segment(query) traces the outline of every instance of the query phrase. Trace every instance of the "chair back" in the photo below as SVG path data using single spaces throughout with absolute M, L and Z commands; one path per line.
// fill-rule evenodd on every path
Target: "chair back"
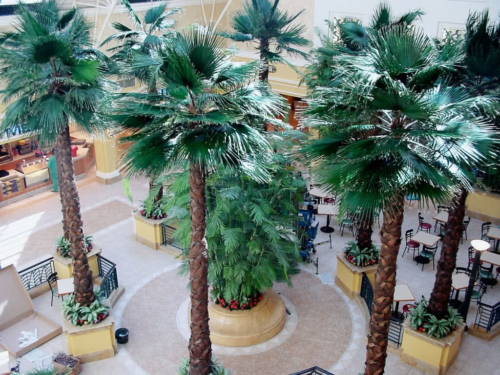
M 464 220 L 463 223 L 463 230 L 466 231 L 471 220 L 471 217 L 468 217 L 468 220 Z
M 463 267 L 457 267 L 455 268 L 456 274 L 460 274 L 462 273 L 470 276 L 471 271 L 467 268 Z
M 438 205 L 437 208 L 438 213 L 442 212 L 443 211 L 449 211 L 450 209 L 450 207 L 448 206 L 442 205 Z
M 442 238 L 444 238 L 446 230 L 446 224 L 444 223 L 440 223 L 440 232 L 439 236 Z
M 475 255 L 475 251 L 473 247 L 471 245 L 468 249 L 468 254 L 469 260 L 473 259 Z
M 419 224 L 422 224 L 424 219 L 421 214 L 421 212 L 419 212 L 418 215 L 419 220 Z
M 408 242 L 412 239 L 413 233 L 413 229 L 410 229 L 405 232 L 406 244 L 408 244 Z
M 479 266 L 480 272 L 485 273 L 492 273 L 493 271 L 493 265 L 491 265 L 485 266 L 484 264 L 480 264 Z
M 481 225 L 481 230 L 482 236 L 485 236 L 491 227 L 492 222 L 486 222 Z
M 437 243 L 436 245 L 432 247 L 426 246 L 424 246 L 423 251 L 427 251 L 426 252 L 435 254 L 437 251 L 438 247 Z
M 53 273 L 47 278 L 47 282 L 49 285 L 51 292 L 54 292 L 54 290 L 53 286 L 57 284 L 57 278 L 58 280 L 57 273 Z
M 335 204 L 335 198 L 325 198 L 324 197 L 323 202 L 326 204 Z

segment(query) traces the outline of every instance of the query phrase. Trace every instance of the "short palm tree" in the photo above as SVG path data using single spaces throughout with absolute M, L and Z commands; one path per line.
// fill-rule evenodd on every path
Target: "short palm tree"
M 191 337 L 189 345 L 190 361 L 190 373 L 194 375 L 211 374 L 211 346 L 208 322 L 208 303 L 207 262 L 205 234 L 206 220 L 206 202 L 205 189 L 207 175 L 220 166 L 241 169 L 255 178 L 268 178 L 266 172 L 260 168 L 272 152 L 267 140 L 256 130 L 249 125 L 256 119 L 267 121 L 283 113 L 283 103 L 279 96 L 272 93 L 267 85 L 252 82 L 258 75 L 258 64 L 234 64 L 230 62 L 230 56 L 224 48 L 224 39 L 203 28 L 193 27 L 185 32 L 176 36 L 160 50 L 156 58 L 138 54 L 134 60 L 134 67 L 150 67 L 158 70 L 158 87 L 162 89 L 161 94 L 123 94 L 117 98 L 114 119 L 125 129 L 134 134 L 126 139 L 135 141 L 125 158 L 130 174 L 145 173 L 157 175 L 188 162 L 189 166 L 191 237 L 189 251 L 189 267 L 191 295 Z
M 322 161 L 321 168 L 318 172 L 325 187 L 340 192 L 341 212 L 361 209 L 362 214 L 381 207 L 383 211 L 383 225 L 380 232 L 381 246 L 379 263 L 375 277 L 373 306 L 369 330 L 365 374 L 383 374 L 385 365 L 389 324 L 396 278 L 396 262 L 401 240 L 405 195 L 410 194 L 419 195 L 422 205 L 451 199 L 456 190 L 457 182 L 470 187 L 464 165 L 474 164 L 480 157 L 475 146 L 489 136 L 487 131 L 473 115 L 473 107 L 491 110 L 494 103 L 493 99 L 456 94 L 459 88 L 437 85 L 439 78 L 454 67 L 461 54 L 437 50 L 433 42 L 418 29 L 400 26 L 380 30 L 369 48 L 355 56 L 348 54 L 338 56 L 342 61 L 334 72 L 335 85 L 327 88 L 317 88 L 308 102 L 310 106 L 304 120 L 307 125 L 323 125 L 329 127 L 329 134 L 309 146 L 305 151 L 312 157 Z M 378 121 L 371 121 L 375 111 Z
M 454 48 L 462 51 L 464 59 L 450 75 L 448 81 L 467 89 L 456 89 L 455 96 L 461 96 L 465 98 L 477 95 L 497 95 L 500 84 L 500 25 L 490 25 L 487 11 L 481 14 L 475 13 L 469 15 L 466 25 L 466 32 L 463 38 L 445 40 L 441 48 L 447 48 L 450 43 L 454 44 Z M 436 279 L 428 305 L 428 312 L 440 319 L 446 316 L 448 311 L 449 298 L 452 286 L 452 278 L 456 263 L 457 254 L 462 237 L 467 197 L 471 190 L 470 186 L 477 182 L 476 176 L 482 173 L 491 173 L 492 169 L 489 165 L 496 166 L 499 149 L 497 136 L 490 135 L 479 141 L 480 134 L 476 134 L 476 142 L 470 152 L 478 155 L 478 159 L 472 164 L 464 166 L 467 170 L 469 178 L 469 186 L 462 186 L 455 194 L 453 204 L 448 216 L 441 254 L 437 267 Z M 500 111 L 500 102 L 496 101 L 488 112 L 479 108 L 475 111 L 470 111 L 464 114 L 471 116 L 471 121 L 476 121 L 481 118 L 491 124 L 498 123 Z M 465 310 L 462 315 L 466 314 Z
M 129 18 L 133 21 L 135 28 L 132 29 L 122 23 L 116 22 L 112 23 L 112 27 L 116 32 L 103 41 L 101 46 L 114 42 L 118 44 L 107 50 L 113 52 L 111 59 L 115 64 L 115 73 L 128 77 L 134 77 L 147 86 L 149 93 L 157 93 L 157 71 L 148 69 L 148 67 L 134 68 L 132 63 L 136 53 L 141 53 L 153 57 L 157 55 L 157 50 L 163 46 L 169 38 L 175 35 L 174 27 L 176 22 L 171 18 L 183 10 L 180 8 L 167 9 L 168 3 L 163 3 L 158 6 L 150 8 L 141 19 L 131 6 L 128 0 L 121 0 L 129 14 Z M 150 194 L 154 193 L 153 201 L 156 203 L 161 201 L 163 194 L 162 186 L 156 186 L 155 180 L 159 176 L 148 176 L 150 179 Z
M 54 0 L 45 0 L 40 3 L 32 5 L 20 4 L 17 13 L 17 25 L 15 31 L 2 33 L 0 39 L 0 66 L 1 78 L 5 87 L 1 92 L 3 99 L 8 105 L 2 124 L 2 130 L 8 129 L 21 124 L 25 131 L 40 136 L 42 142 L 56 142 L 56 156 L 59 186 L 63 215 L 63 225 L 71 245 L 71 252 L 74 268 L 75 300 L 85 306 L 90 305 L 94 300 L 92 273 L 89 267 L 85 251 L 83 226 L 71 155 L 71 144 L 69 128 L 70 121 L 74 122 L 83 130 L 90 133 L 95 133 L 103 130 L 101 122 L 93 120 L 98 103 L 105 97 L 106 82 L 102 77 L 102 72 L 105 67 L 100 60 L 103 56 L 98 52 L 90 49 L 90 25 L 80 11 L 73 9 L 62 13 Z
M 309 41 L 303 37 L 305 30 L 305 26 L 300 24 L 291 25 L 305 10 L 302 10 L 295 14 L 289 15 L 287 11 L 283 12 L 278 8 L 279 4 L 279 0 L 252 0 L 244 2 L 243 10 L 238 11 L 231 20 L 231 25 L 235 31 L 221 34 L 236 41 L 243 42 L 254 42 L 257 44 L 255 48 L 259 52 L 262 69 L 259 76 L 261 81 L 267 81 L 269 74 L 269 64 L 274 62 L 279 63 L 288 63 L 286 59 L 282 56 L 283 53 L 307 58 L 308 54 L 296 48 L 309 45 Z

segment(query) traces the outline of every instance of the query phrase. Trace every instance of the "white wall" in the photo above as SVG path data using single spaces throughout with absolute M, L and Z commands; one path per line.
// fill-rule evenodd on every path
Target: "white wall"
M 489 9 L 490 15 L 490 19 L 497 21 L 500 15 L 500 0 L 398 0 L 387 0 L 391 7 L 393 14 L 397 16 L 407 11 L 419 8 L 426 13 L 423 17 L 423 21 L 415 23 L 423 28 L 427 34 L 433 37 L 442 37 L 444 28 L 453 29 L 464 29 L 466 20 L 469 12 L 478 11 Z M 326 19 L 334 20 L 334 18 L 353 17 L 361 19 L 365 25 L 369 23 L 372 15 L 380 2 L 379 0 L 314 0 L 314 26 L 325 32 L 328 31 L 324 21 Z M 313 42 L 318 43 L 317 36 Z

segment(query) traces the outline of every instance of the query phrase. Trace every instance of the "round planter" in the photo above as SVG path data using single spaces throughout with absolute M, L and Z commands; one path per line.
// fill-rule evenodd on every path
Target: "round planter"
M 273 291 L 268 291 L 263 294 L 263 298 L 256 306 L 249 310 L 240 310 L 228 311 L 210 301 L 208 309 L 209 313 L 210 336 L 212 343 L 223 346 L 236 347 L 241 347 L 255 345 L 266 341 L 277 335 L 284 326 L 286 318 L 286 308 L 280 296 Z M 188 317 L 190 320 L 190 315 L 188 312 Z

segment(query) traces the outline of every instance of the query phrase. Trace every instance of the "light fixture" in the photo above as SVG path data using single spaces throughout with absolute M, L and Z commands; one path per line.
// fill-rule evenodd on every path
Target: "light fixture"
M 484 251 L 488 250 L 491 246 L 487 241 L 476 239 L 477 240 L 472 240 L 471 243 L 472 247 L 477 251 L 483 252 Z

